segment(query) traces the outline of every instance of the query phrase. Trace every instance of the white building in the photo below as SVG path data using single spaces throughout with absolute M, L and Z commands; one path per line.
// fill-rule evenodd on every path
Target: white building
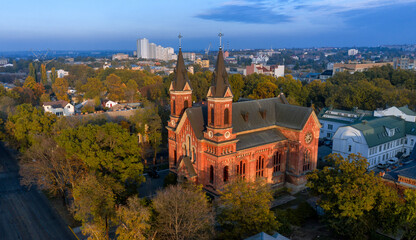
M 340 154 L 346 159 L 350 153 L 359 154 L 368 159 L 369 168 L 375 167 L 380 163 L 385 163 L 389 160 L 401 155 L 408 156 L 413 149 L 416 142 L 416 123 L 412 122 L 407 122 L 399 117 L 390 116 L 386 117 L 381 117 L 348 126 L 343 126 L 338 129 L 333 137 L 333 145 L 332 152 Z
M 64 77 L 69 75 L 69 72 L 62 69 L 58 69 L 60 70 L 56 70 L 57 78 L 64 78 Z M 51 70 L 47 71 L 47 77 L 50 81 L 51 74 Z
M 331 139 L 334 135 L 338 128 L 360 122 L 365 119 L 367 119 L 373 116 L 373 111 L 366 111 L 358 109 L 355 109 L 351 111 L 347 111 L 343 110 L 328 108 L 323 108 L 318 115 L 318 119 L 322 126 L 320 132 L 319 139 L 326 138 Z
M 118 53 L 113 55 L 112 56 L 112 60 L 127 60 L 129 59 L 129 55 L 128 54 Z
M 183 52 L 183 58 L 191 61 L 195 61 L 196 59 L 196 55 L 195 53 L 187 52 Z
M 353 56 L 357 55 L 359 51 L 356 49 L 349 49 L 348 52 L 348 56 Z
M 46 102 L 43 104 L 44 111 L 52 113 L 58 116 L 69 116 L 73 115 L 75 111 L 74 106 L 66 101 L 62 100 L 58 101 Z
M 416 113 L 411 110 L 406 106 L 400 107 L 398 108 L 394 106 L 384 110 L 378 110 L 374 111 L 374 115 L 375 117 L 392 116 L 400 117 L 406 121 L 411 122 L 416 122 Z
M 139 58 L 148 59 L 149 57 L 149 43 L 148 39 L 144 38 L 142 39 L 138 39 L 137 42 L 137 57 Z
M 108 108 L 112 108 L 114 106 L 118 105 L 118 103 L 110 100 L 104 102 L 104 107 Z

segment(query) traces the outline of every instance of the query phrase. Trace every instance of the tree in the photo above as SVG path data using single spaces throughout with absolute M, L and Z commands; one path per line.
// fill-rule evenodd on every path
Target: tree
M 20 162 L 20 174 L 22 178 L 21 182 L 27 186 L 37 185 L 43 189 L 47 190 L 55 195 L 60 194 L 63 196 L 74 187 L 76 180 L 85 173 L 85 166 L 82 161 L 72 158 L 66 156 L 64 149 L 58 146 L 52 137 L 50 137 L 43 135 L 34 136 L 34 143 L 23 155 Z
M 57 78 L 57 73 L 55 68 L 54 66 L 51 70 L 51 75 L 50 76 L 52 84 L 56 82 L 55 81 Z
M 156 213 L 156 220 L 155 228 L 157 239 L 179 240 L 190 239 L 209 239 L 212 237 L 214 221 L 214 214 L 206 196 L 201 187 L 198 187 L 190 185 L 186 186 L 178 185 L 171 185 L 163 190 L 158 191 L 156 196 L 153 201 L 153 207 Z
M 130 79 L 127 83 L 127 87 L 125 91 L 125 96 L 126 100 L 130 102 L 134 102 L 134 97 L 136 94 L 138 90 L 138 84 L 132 79 Z
M 273 83 L 268 81 L 264 81 L 260 83 L 259 83 L 253 91 L 253 94 L 250 95 L 251 98 L 258 99 L 270 98 L 275 97 L 275 93 L 277 89 L 277 86 Z
M 161 119 L 158 113 L 158 108 L 151 104 L 143 109 L 139 109 L 131 118 L 132 123 L 135 124 L 135 128 L 138 133 L 142 134 L 142 136 L 147 136 L 152 147 L 154 151 L 153 164 L 156 164 L 156 158 L 162 139 L 162 124 Z
M 402 210 L 405 223 L 405 237 L 408 239 L 416 239 L 416 190 L 412 189 L 406 189 L 405 192 L 405 204 L 403 210 Z
M 109 93 L 108 98 L 114 101 L 119 101 L 124 99 L 124 94 L 126 87 L 118 76 L 114 74 L 110 74 L 110 75 L 106 77 L 105 83 Z
M 56 138 L 58 145 L 65 149 L 67 156 L 82 160 L 87 167 L 92 172 L 96 172 L 102 175 L 107 175 L 112 177 L 122 183 L 131 182 L 138 184 L 144 180 L 143 174 L 143 165 L 140 157 L 141 151 L 137 144 L 138 142 L 137 137 L 130 135 L 127 131 L 117 124 L 113 123 L 107 123 L 101 126 L 89 124 L 85 126 L 80 126 L 76 128 L 72 128 L 64 129 Z
M 68 96 L 67 94 L 69 85 L 66 79 L 64 78 L 57 78 L 53 84 L 52 85 L 52 89 L 58 99 L 58 100 L 62 100 L 69 101 Z
M 319 205 L 324 209 L 326 218 L 329 223 L 330 227 L 334 229 L 337 234 L 351 238 L 366 238 L 370 232 L 382 227 L 386 232 L 394 232 L 400 224 L 399 217 L 400 202 L 397 196 L 397 192 L 392 191 L 388 186 L 384 185 L 380 178 L 371 172 L 367 173 L 368 163 L 366 159 L 359 155 L 350 154 L 346 160 L 338 154 L 330 154 L 326 160 L 332 163 L 334 167 L 325 167 L 322 171 L 315 170 L 312 174 L 308 175 L 308 181 L 307 186 L 311 188 L 313 194 L 320 196 Z
M 232 74 L 234 75 L 230 75 L 229 80 L 231 87 L 233 95 L 233 101 L 238 101 L 238 100 L 240 97 L 243 90 L 245 84 L 244 83 L 243 76 L 240 74 Z
M 36 82 L 37 77 L 36 70 L 34 66 L 33 67 L 33 63 L 30 63 L 29 66 L 29 73 L 28 77 L 32 77 L 33 78 L 36 83 L 37 81 Z
M 33 77 L 29 75 L 25 80 L 23 87 L 25 87 L 33 90 L 35 88 L 36 82 L 35 78 L 33 78 Z
M 35 135 L 44 134 L 48 135 L 51 131 L 53 123 L 56 121 L 56 115 L 49 113 L 45 113 L 39 108 L 34 107 L 29 104 L 21 104 L 16 109 L 16 114 L 10 115 L 6 124 L 6 130 L 8 134 L 12 137 L 12 144 L 19 148 L 23 151 L 30 147 L 35 141 L 34 137 Z
M 150 224 L 151 212 L 144 206 L 142 202 L 137 196 L 133 196 L 128 199 L 126 206 L 120 206 L 117 210 L 117 216 L 119 220 L 119 225 L 116 231 L 117 239 L 122 240 L 143 240 L 147 239 L 146 234 L 150 229 L 151 225 Z
M 111 178 L 107 177 L 97 177 L 94 175 L 88 175 L 79 181 L 75 186 L 73 191 L 74 203 L 73 210 L 75 219 L 82 222 L 82 231 L 84 235 L 89 235 L 89 239 L 95 239 L 99 240 L 104 239 L 109 239 L 109 228 L 115 225 L 116 215 L 116 211 L 115 207 L 116 203 L 116 195 L 122 191 L 122 187 Z
M 49 102 L 50 100 L 50 95 L 45 93 L 43 93 L 40 97 L 40 103 L 41 105 L 46 102 Z
M 42 64 L 41 67 L 41 83 L 45 86 L 47 83 L 47 77 L 46 68 L 45 64 Z
M 97 78 L 88 78 L 87 82 L 86 84 L 82 86 L 82 91 L 85 93 L 84 98 L 88 99 L 92 99 L 96 97 L 102 97 L 102 93 L 105 91 L 103 83 Z
M 217 221 L 221 227 L 220 238 L 223 239 L 243 239 L 260 232 L 266 232 L 271 233 L 279 228 L 279 224 L 274 214 L 270 209 L 271 200 L 273 199 L 272 194 L 266 182 L 261 180 L 258 180 L 254 182 L 246 181 L 236 181 L 226 184 L 221 194 L 217 208 Z

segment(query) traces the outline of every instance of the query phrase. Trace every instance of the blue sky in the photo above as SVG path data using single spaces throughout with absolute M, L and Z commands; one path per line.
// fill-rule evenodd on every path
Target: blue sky
M 135 39 L 145 37 L 152 42 L 162 45 L 176 47 L 178 42 L 176 37 L 180 31 L 183 36 L 183 46 L 184 50 L 205 49 L 211 42 L 214 47 L 218 46 L 217 34 L 220 30 L 225 34 L 223 42 L 228 43 L 230 48 L 266 48 L 340 46 L 375 46 L 383 44 L 393 44 L 416 43 L 416 0 L 249 0 L 233 0 L 229 1 L 213 0 L 96 0 L 4 0 L 0 5 L 0 51 L 40 49 L 67 50 L 100 50 L 135 49 Z

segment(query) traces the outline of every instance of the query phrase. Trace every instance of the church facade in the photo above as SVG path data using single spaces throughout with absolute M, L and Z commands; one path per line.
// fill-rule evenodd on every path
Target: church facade
M 203 185 L 204 189 L 215 194 L 228 182 L 233 179 L 255 180 L 257 178 L 263 178 L 274 187 L 285 186 L 293 188 L 301 188 L 306 182 L 306 174 L 316 168 L 320 124 L 312 109 L 289 104 L 282 93 L 276 98 L 264 99 L 233 103 L 233 95 L 225 67 L 223 53 L 220 48 L 218 55 L 211 86 L 208 91 L 206 104 L 193 106 L 192 101 L 192 89 L 185 66 L 181 50 L 179 52 L 173 80 L 170 87 L 170 97 L 171 113 L 168 125 L 169 169 L 177 174 L 179 179 L 187 179 Z

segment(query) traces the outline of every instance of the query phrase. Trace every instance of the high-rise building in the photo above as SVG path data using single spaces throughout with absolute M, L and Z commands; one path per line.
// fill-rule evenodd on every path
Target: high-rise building
M 349 49 L 348 52 L 348 56 L 353 56 L 357 55 L 359 51 L 356 49 Z
M 149 43 L 148 39 L 145 38 L 137 40 L 137 57 L 139 58 L 148 59 L 149 57 Z

